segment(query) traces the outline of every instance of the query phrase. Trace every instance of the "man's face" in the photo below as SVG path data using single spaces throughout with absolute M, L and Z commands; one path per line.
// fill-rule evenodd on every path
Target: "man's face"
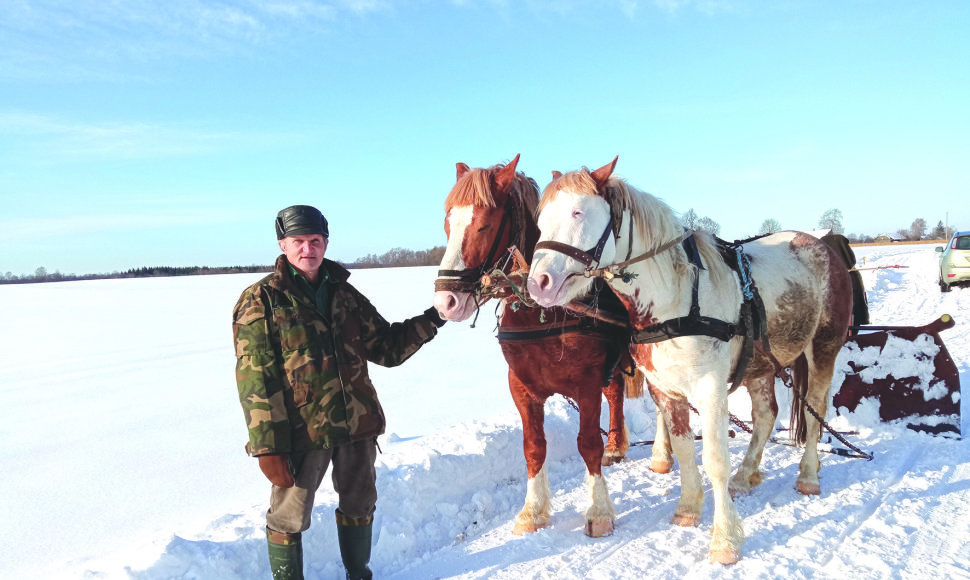
M 316 282 L 319 268 L 322 263 L 329 240 L 320 234 L 302 235 L 288 236 L 279 241 L 280 248 L 291 265 L 301 273 L 309 282 Z

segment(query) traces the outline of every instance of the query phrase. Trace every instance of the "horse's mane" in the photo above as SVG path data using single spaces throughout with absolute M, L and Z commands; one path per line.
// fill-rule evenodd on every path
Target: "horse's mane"
M 620 178 L 612 177 L 608 182 L 603 196 L 609 205 L 615 233 L 619 236 L 628 235 L 624 232 L 617 232 L 623 212 L 628 211 L 632 217 L 635 233 L 643 242 L 646 248 L 656 248 L 681 235 L 684 229 L 682 223 L 670 206 L 660 199 L 648 193 L 639 190 Z M 545 188 L 538 210 L 541 212 L 546 205 L 555 199 L 559 191 L 563 190 L 593 196 L 597 195 L 596 185 L 587 168 L 581 170 L 569 172 L 556 179 Z M 718 282 L 728 272 L 716 247 L 712 236 L 707 231 L 697 230 L 695 234 L 698 250 L 714 281 Z M 662 264 L 666 262 L 680 274 L 687 270 L 687 262 L 683 254 L 676 252 L 665 252 L 652 259 Z M 618 256 L 617 261 L 624 259 Z
M 452 188 L 445 200 L 445 209 L 446 215 L 454 206 L 493 207 L 497 205 L 491 189 L 491 176 L 503 168 L 505 164 L 498 164 L 488 168 L 473 168 L 465 172 Z M 510 196 L 514 209 L 514 217 L 521 230 L 520 235 L 525 234 L 527 224 L 534 224 L 539 200 L 539 191 L 536 182 L 521 172 L 516 172 L 510 188 Z

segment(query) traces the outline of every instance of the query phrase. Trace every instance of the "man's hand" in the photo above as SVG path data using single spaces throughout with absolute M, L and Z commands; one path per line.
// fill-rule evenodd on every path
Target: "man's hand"
M 288 454 L 270 454 L 268 455 L 261 455 L 257 457 L 260 469 L 273 485 L 282 488 L 292 488 L 295 482 L 289 468 Z
M 436 327 L 440 328 L 445 324 L 446 320 L 441 317 L 436 308 L 432 307 L 423 312 L 424 314 L 430 318 L 432 322 Z

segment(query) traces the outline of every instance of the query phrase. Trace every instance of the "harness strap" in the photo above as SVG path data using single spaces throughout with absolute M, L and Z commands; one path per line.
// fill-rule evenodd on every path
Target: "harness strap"
M 610 234 L 612 233 L 612 223 L 608 223 L 596 245 L 588 250 L 584 251 L 564 243 L 550 240 L 537 243 L 535 247 L 535 251 L 546 249 L 562 253 L 584 264 L 589 268 L 595 262 L 598 264 Z
M 692 289 L 692 301 L 688 315 L 657 323 L 633 333 L 631 341 L 636 344 L 649 344 L 685 336 L 706 336 L 727 342 L 738 336 L 744 337 L 729 392 L 733 392 L 739 387 L 749 364 L 753 356 L 755 340 L 763 340 L 767 348 L 766 316 L 763 302 L 750 276 L 749 263 L 739 244 L 736 248 L 741 280 L 746 281 L 744 299 L 742 303 L 737 324 L 701 315 L 699 305 L 699 272 L 704 269 L 693 235 L 682 240 L 684 249 L 690 263 L 696 267 L 698 271 L 693 280 Z
M 688 239 L 692 239 L 694 232 L 693 230 L 685 230 L 681 236 L 673 239 L 654 249 L 630 259 L 598 269 L 589 270 L 585 273 L 588 277 L 603 276 L 610 278 L 615 276 L 614 272 L 618 271 L 625 267 L 633 264 L 637 262 L 651 258 L 668 250 L 678 244 Z M 703 269 L 698 256 L 697 262 L 691 262 Z M 695 254 L 696 257 L 696 245 L 693 245 Z M 692 256 L 688 250 L 688 257 Z
M 535 251 L 546 249 L 558 252 L 566 255 L 582 263 L 588 267 L 595 261 L 590 253 L 579 249 L 564 243 L 549 240 L 538 242 L 535 247 Z
M 497 334 L 499 342 L 511 342 L 533 340 L 564 335 L 569 333 L 598 334 L 608 337 L 618 333 L 596 325 L 593 319 L 587 317 L 569 320 L 551 325 L 511 329 L 501 327 Z

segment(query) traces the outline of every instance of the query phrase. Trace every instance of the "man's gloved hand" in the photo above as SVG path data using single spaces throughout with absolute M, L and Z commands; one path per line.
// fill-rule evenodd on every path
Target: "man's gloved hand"
M 260 469 L 273 485 L 283 488 L 288 488 L 293 487 L 295 483 L 289 468 L 288 454 L 270 454 L 268 455 L 261 455 L 257 457 Z
M 425 315 L 429 317 L 435 326 L 439 328 L 445 324 L 446 320 L 441 317 L 436 308 L 432 307 L 423 312 Z

